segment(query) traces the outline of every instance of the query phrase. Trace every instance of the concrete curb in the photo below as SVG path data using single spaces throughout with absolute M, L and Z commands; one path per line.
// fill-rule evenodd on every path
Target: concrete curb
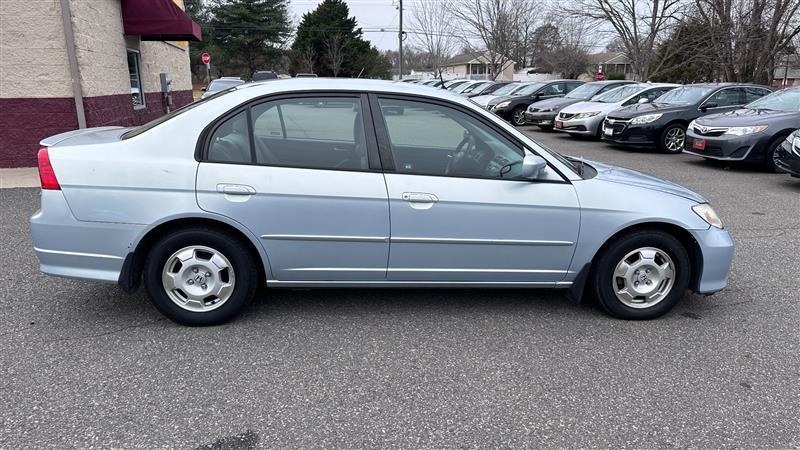
M 11 188 L 23 188 L 38 187 L 40 186 L 40 182 L 37 168 L 33 167 L 34 168 L 12 168 L 0 169 L 0 189 Z

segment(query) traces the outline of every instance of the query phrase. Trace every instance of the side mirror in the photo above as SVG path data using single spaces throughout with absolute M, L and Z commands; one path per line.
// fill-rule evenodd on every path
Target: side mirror
M 650 100 L 648 98 L 644 97 L 643 97 L 639 99 L 637 103 L 641 104 L 648 103 L 649 103 Z
M 540 175 L 542 171 L 546 168 L 547 164 L 545 160 L 541 157 L 537 155 L 526 155 L 523 160 L 522 165 L 522 170 L 521 177 L 528 179 L 537 179 Z
M 205 87 L 201 88 L 202 93 L 203 92 L 205 92 L 208 90 L 206 89 L 208 88 Z
M 701 104 L 700 110 L 704 112 L 708 109 L 710 108 L 714 108 L 718 107 L 718 104 L 714 102 L 708 102 L 702 105 Z

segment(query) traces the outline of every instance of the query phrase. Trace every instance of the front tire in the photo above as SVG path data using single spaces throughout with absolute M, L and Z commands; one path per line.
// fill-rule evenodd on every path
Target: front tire
M 202 326 L 222 324 L 237 316 L 254 297 L 258 284 L 257 263 L 246 243 L 236 236 L 229 233 L 203 227 L 192 227 L 171 232 L 160 239 L 154 244 L 146 259 L 144 267 L 144 285 L 153 304 L 161 313 L 177 323 L 193 326 Z
M 774 173 L 779 173 L 783 172 L 778 168 L 776 161 L 778 158 L 778 148 L 782 145 L 782 141 L 786 138 L 785 137 L 778 137 L 770 144 L 765 153 L 763 164 L 764 168 L 767 172 Z
M 650 230 L 641 230 L 613 241 L 596 260 L 591 276 L 591 291 L 601 307 L 610 315 L 621 319 L 644 320 L 657 318 L 670 311 L 680 299 L 688 287 L 691 270 L 689 257 L 685 248 L 675 237 L 662 231 Z
M 520 106 L 512 110 L 510 118 L 510 122 L 515 126 L 523 126 L 526 124 L 525 113 L 526 107 Z
M 678 123 L 667 125 L 662 132 L 659 141 L 659 148 L 662 152 L 670 154 L 677 154 L 682 153 L 685 145 L 686 135 L 686 126 Z

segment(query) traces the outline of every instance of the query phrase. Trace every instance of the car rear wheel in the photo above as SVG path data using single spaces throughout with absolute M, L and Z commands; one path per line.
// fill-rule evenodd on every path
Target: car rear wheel
M 254 298 L 258 282 L 258 273 L 256 263 L 247 245 L 238 237 L 212 229 L 198 227 L 175 231 L 165 236 L 155 243 L 146 260 L 144 270 L 144 283 L 150 299 L 159 311 L 174 321 L 182 324 L 196 326 L 221 324 L 235 317 Z
M 682 152 L 685 144 L 686 136 L 686 127 L 681 124 L 670 124 L 662 131 L 659 146 L 660 150 L 666 153 L 677 154 Z
M 592 292 L 603 309 L 612 316 L 625 319 L 653 319 L 661 316 L 671 310 L 680 299 L 688 286 L 690 274 L 690 260 L 684 247 L 676 238 L 664 232 L 653 230 L 642 230 L 616 240 L 610 244 L 596 262 L 592 274 Z
M 516 126 L 522 126 L 526 124 L 525 113 L 525 107 L 520 106 L 512 110 L 511 117 L 511 123 Z

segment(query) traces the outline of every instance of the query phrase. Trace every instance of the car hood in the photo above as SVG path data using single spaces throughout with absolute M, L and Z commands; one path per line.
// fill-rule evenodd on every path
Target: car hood
M 547 99 L 536 102 L 531 105 L 531 108 L 535 108 L 539 110 L 547 110 L 552 109 L 555 111 L 559 111 L 563 108 L 574 104 L 583 101 L 579 99 L 563 97 L 554 97 L 556 98 Z
M 582 101 L 563 108 L 562 112 L 567 113 L 571 113 L 592 112 L 596 111 L 601 112 L 606 112 L 618 109 L 621 103 L 609 103 L 590 101 Z
M 492 100 L 498 97 L 498 96 L 489 94 L 491 95 L 484 95 L 476 96 L 469 99 L 481 106 L 487 106 L 491 100 Z
M 699 203 L 704 203 L 708 201 L 705 198 L 693 191 L 677 184 L 649 175 L 633 170 L 597 162 L 587 160 L 586 162 L 597 170 L 597 175 L 594 179 L 644 188 L 678 196 Z
M 495 96 L 487 102 L 488 104 L 492 105 L 500 103 L 507 100 L 511 100 L 517 98 L 519 98 L 515 96 Z
M 626 119 L 648 114 L 659 113 L 666 113 L 682 111 L 695 107 L 694 105 L 681 105 L 662 103 L 644 103 L 640 104 L 636 104 L 623 107 L 614 111 L 613 117 Z
M 760 125 L 766 122 L 774 120 L 785 119 L 800 118 L 800 112 L 792 112 L 762 109 L 757 109 L 744 108 L 722 113 L 713 114 L 697 119 L 696 122 L 707 126 L 741 126 Z

